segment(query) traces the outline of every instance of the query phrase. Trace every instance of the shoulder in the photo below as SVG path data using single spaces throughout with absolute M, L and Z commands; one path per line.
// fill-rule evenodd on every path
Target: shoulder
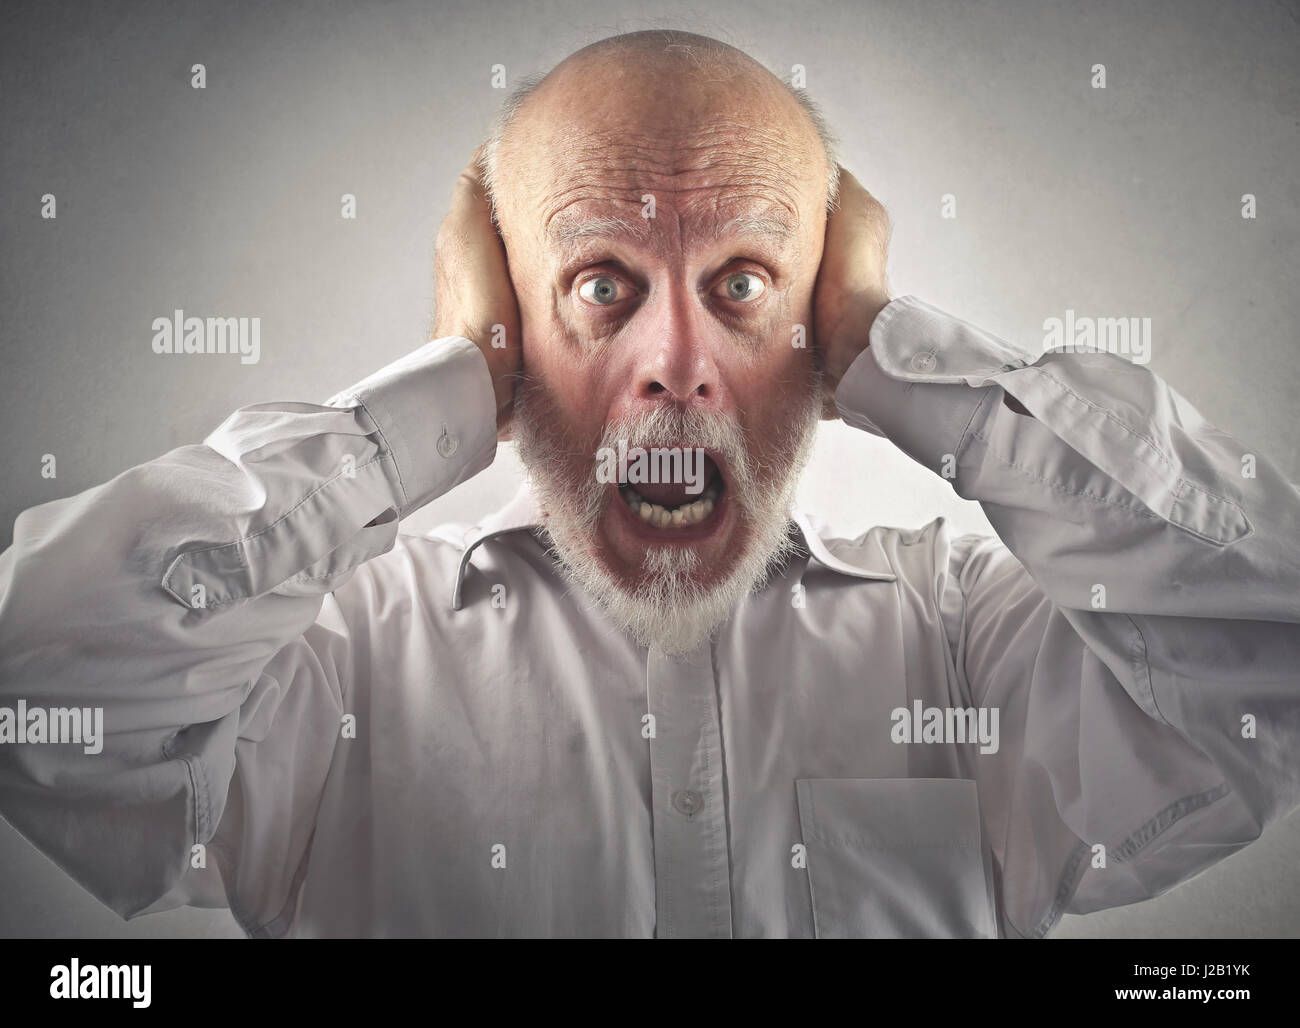
M 340 604 L 350 608 L 358 616 L 374 616 L 378 610 L 390 612 L 400 606 L 419 608 L 424 619 L 445 620 L 491 585 L 484 578 L 506 577 L 513 591 L 544 570 L 546 562 L 538 559 L 545 550 L 527 526 L 503 529 L 480 523 L 448 522 L 421 533 L 399 531 L 392 549 L 361 566 L 356 576 L 337 595 Z
M 994 534 L 955 533 L 942 515 L 917 527 L 876 525 L 856 535 L 837 532 L 812 515 L 801 515 L 800 523 L 814 556 L 826 563 L 844 565 L 840 570 L 865 574 L 888 573 L 909 583 L 929 581 L 941 584 L 951 577 L 962 574 L 971 564 L 1002 560 L 1011 554 Z
M 907 607 L 928 620 L 937 614 L 951 636 L 965 615 L 968 599 L 998 583 L 1004 588 L 993 591 L 1008 595 L 1033 587 L 1022 565 L 995 534 L 957 533 L 943 516 L 916 527 L 874 526 L 854 536 L 835 532 L 811 516 L 803 515 L 801 523 L 813 557 L 842 574 L 868 579 L 892 578 Z
M 450 606 L 461 559 L 474 526 L 451 522 L 420 534 L 399 531 L 391 548 L 358 567 L 354 576 L 334 593 L 334 597 L 350 620 L 371 616 L 376 610 L 391 612 L 400 607 L 423 607 Z

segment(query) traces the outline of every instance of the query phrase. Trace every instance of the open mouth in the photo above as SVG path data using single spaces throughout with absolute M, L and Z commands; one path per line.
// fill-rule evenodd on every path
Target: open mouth
M 649 527 L 667 531 L 686 529 L 701 525 L 713 518 L 715 511 L 721 507 L 726 491 L 725 479 L 716 462 L 709 456 L 704 457 L 703 490 L 690 492 L 685 483 L 643 483 L 635 485 L 625 483 L 618 486 L 619 496 L 633 516 Z

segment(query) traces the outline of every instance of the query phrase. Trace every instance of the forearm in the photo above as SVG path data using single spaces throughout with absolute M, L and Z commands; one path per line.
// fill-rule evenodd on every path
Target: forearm
M 1019 351 L 910 297 L 895 301 L 875 320 L 871 346 L 851 368 L 836 395 L 842 417 L 850 424 L 885 435 L 918 462 L 951 482 L 957 494 L 980 502 L 999 535 L 1053 601 L 1068 608 L 1168 615 L 1300 621 L 1300 496 L 1267 459 L 1205 422 L 1185 400 L 1150 371 L 1107 354 L 1032 354 Z M 1006 399 L 1022 403 L 1030 416 L 1014 413 Z
M 132 910 L 182 873 L 191 843 L 205 841 L 221 819 L 243 709 L 257 706 L 262 668 L 314 623 L 326 594 L 342 585 L 358 565 L 392 548 L 400 518 L 488 465 L 495 451 L 496 429 L 490 380 L 478 349 L 462 340 L 430 344 L 324 404 L 272 403 L 240 409 L 199 445 L 179 448 L 89 491 L 24 512 L 16 521 L 14 543 L 0 558 L 0 707 L 73 707 L 102 711 L 103 737 L 95 754 L 73 746 L 0 745 L 0 813 L 118 910 Z M 150 839 L 148 854 L 95 846 L 104 837 Z M 337 694 L 330 669 L 304 655 L 309 672 Z

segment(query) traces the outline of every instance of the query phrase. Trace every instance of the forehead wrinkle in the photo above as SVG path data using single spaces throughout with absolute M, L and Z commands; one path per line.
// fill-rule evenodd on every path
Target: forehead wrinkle
M 755 199 L 784 208 L 797 225 L 800 219 L 795 182 L 784 180 L 778 168 L 765 168 L 739 158 L 716 161 L 708 169 L 666 172 L 605 165 L 571 166 L 565 173 L 566 181 L 558 182 L 543 206 L 548 222 L 566 208 L 583 200 L 616 200 L 640 207 L 647 194 L 655 197 L 657 207 L 668 208 L 675 202 L 685 211 L 704 205 L 720 206 L 748 199 Z
M 772 202 L 765 197 L 745 196 L 724 198 L 707 197 L 693 203 L 676 222 L 687 238 L 717 241 L 738 237 L 761 237 L 781 247 L 797 239 L 797 218 L 793 222 L 782 205 Z M 554 217 L 547 227 L 547 237 L 554 248 L 579 254 L 605 240 L 624 239 L 644 246 L 654 242 L 661 244 L 658 248 L 667 251 L 672 240 L 665 233 L 651 234 L 650 219 L 642 217 L 639 212 L 631 219 L 595 214 L 585 218 L 579 213 Z M 723 220 L 730 211 L 746 201 L 755 201 L 748 210 Z M 697 210 L 706 206 L 712 210 Z
M 774 178 L 788 177 L 789 169 L 807 164 L 811 155 L 806 147 L 792 141 L 790 133 L 773 131 L 764 126 L 715 116 L 709 125 L 696 128 L 689 134 L 629 130 L 626 125 L 605 128 L 583 125 L 568 127 L 548 141 L 547 149 L 562 156 L 565 166 L 578 169 L 589 163 L 608 171 L 615 161 L 638 175 L 654 173 L 673 175 L 704 171 L 723 163 L 762 169 Z
M 553 221 L 548 227 L 547 235 L 554 246 L 563 247 L 586 240 L 613 238 L 628 238 L 641 243 L 648 242 L 649 219 L 639 217 L 634 221 L 609 216 L 594 216 L 589 218 L 572 217 Z M 765 214 L 748 214 L 734 217 L 715 228 L 712 237 L 715 241 L 730 236 L 765 236 L 784 241 L 796 236 L 794 230 L 785 220 Z
M 694 184 L 670 183 L 656 176 L 644 176 L 640 181 L 618 182 L 618 172 L 598 171 L 586 180 L 557 186 L 541 205 L 543 233 L 549 238 L 561 230 L 555 226 L 573 217 L 563 214 L 578 204 L 595 202 L 610 206 L 620 205 L 636 209 L 638 221 L 649 222 L 640 213 L 648 196 L 654 197 L 657 210 L 700 218 L 702 209 L 711 208 L 715 217 L 724 209 L 746 202 L 763 205 L 763 213 L 794 231 L 802 222 L 795 197 L 777 181 L 764 177 L 738 178 L 720 183 Z
M 543 166 L 550 165 L 552 180 L 539 205 L 545 225 L 562 209 L 581 198 L 617 197 L 638 205 L 646 193 L 662 196 L 708 190 L 758 192 L 782 204 L 797 220 L 799 216 L 800 171 L 808 168 L 810 156 L 806 147 L 791 144 L 787 137 L 756 126 L 737 124 L 708 126 L 688 138 L 666 138 L 661 134 L 638 134 L 623 128 L 600 131 L 587 128 L 570 128 L 544 142 Z

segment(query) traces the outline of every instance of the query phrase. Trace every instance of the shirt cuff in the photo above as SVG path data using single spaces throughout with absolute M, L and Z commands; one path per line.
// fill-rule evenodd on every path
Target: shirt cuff
M 495 456 L 497 440 L 496 405 L 490 371 L 478 346 L 464 337 L 455 336 L 434 340 L 387 366 L 327 401 L 328 406 L 362 406 L 375 422 L 385 446 L 393 458 L 402 494 L 399 516 L 405 516 L 491 465 Z
M 911 296 L 896 298 L 877 315 L 870 332 L 870 345 L 854 360 L 836 390 L 836 403 L 842 420 L 855 427 L 887 438 L 915 460 L 938 473 L 945 467 L 945 457 L 957 457 L 972 425 L 986 415 L 1002 391 L 990 381 L 996 374 L 1031 363 L 1029 355 L 1009 348 L 1008 344 Z

